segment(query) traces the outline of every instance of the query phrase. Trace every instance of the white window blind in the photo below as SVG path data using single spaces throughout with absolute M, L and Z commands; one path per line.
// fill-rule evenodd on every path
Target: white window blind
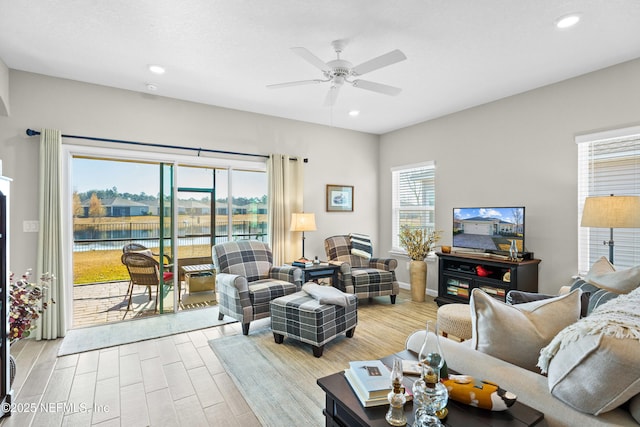
M 413 228 L 435 228 L 434 212 L 435 208 L 435 162 L 425 162 L 418 164 L 391 168 L 392 176 L 392 241 L 393 250 L 403 251 L 399 244 L 399 239 L 398 235 L 402 226 L 407 225 Z
M 617 196 L 640 195 L 640 127 L 634 127 L 596 134 L 581 136 L 575 139 L 578 144 L 578 228 L 579 272 L 585 274 L 597 259 L 603 256 L 608 257 L 608 246 L 603 242 L 609 242 L 611 229 L 582 227 L 580 226 L 585 198 L 589 196 L 607 196 L 612 194 Z M 616 268 L 625 268 L 640 264 L 640 229 L 622 228 L 614 228 L 613 235 Z

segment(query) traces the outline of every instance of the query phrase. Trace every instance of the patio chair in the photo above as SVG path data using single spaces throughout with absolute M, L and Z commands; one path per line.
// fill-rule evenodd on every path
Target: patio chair
M 151 288 L 156 287 L 156 297 L 155 310 L 157 310 L 158 302 L 158 296 L 160 293 L 160 285 L 165 284 L 169 286 L 173 286 L 173 272 L 165 272 L 161 280 L 159 264 L 157 260 L 145 254 L 137 252 L 125 252 L 121 257 L 121 261 L 127 268 L 130 278 L 130 284 L 128 290 L 128 300 L 127 312 L 130 308 L 132 299 L 133 288 L 135 285 L 148 287 L 149 293 L 149 300 L 151 300 Z M 181 301 L 181 286 L 178 282 L 178 300 Z
M 248 335 L 250 321 L 270 317 L 270 302 L 276 298 L 294 293 L 300 290 L 302 285 L 302 271 L 298 268 L 290 266 L 275 267 L 271 250 L 267 244 L 262 242 L 249 240 L 230 242 L 214 245 L 212 249 L 212 259 L 217 272 L 217 290 L 219 294 L 219 321 L 227 315 L 239 321 L 242 325 L 243 335 Z
M 332 285 L 347 293 L 353 293 L 359 298 L 368 298 L 379 296 L 390 295 L 391 304 L 395 304 L 396 297 L 399 293 L 399 285 L 396 279 L 395 272 L 397 265 L 397 260 L 390 258 L 374 258 L 370 257 L 372 250 L 370 243 L 367 239 L 364 245 L 358 245 L 355 249 L 353 245 L 354 235 L 337 235 L 325 239 L 324 245 L 329 262 L 340 264 L 341 268 L 338 277 L 338 283 Z
M 136 243 L 129 243 L 123 246 L 123 253 L 132 252 L 139 252 L 147 254 L 148 256 L 152 256 L 159 257 L 159 253 L 154 253 L 148 248 L 143 245 Z M 171 267 L 173 261 L 171 257 L 167 254 L 163 254 L 164 262 L 164 267 Z

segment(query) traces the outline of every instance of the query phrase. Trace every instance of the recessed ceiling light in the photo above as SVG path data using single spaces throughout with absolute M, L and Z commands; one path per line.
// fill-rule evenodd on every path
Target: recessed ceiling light
M 150 65 L 149 67 L 149 71 L 155 74 L 160 75 L 164 74 L 165 72 L 165 68 L 161 66 L 157 65 Z
M 578 14 L 571 14 L 558 18 L 556 21 L 556 27 L 559 29 L 566 29 L 575 26 L 580 20 L 580 15 Z
M 353 117 L 359 116 L 360 112 L 359 110 L 350 110 L 348 114 Z

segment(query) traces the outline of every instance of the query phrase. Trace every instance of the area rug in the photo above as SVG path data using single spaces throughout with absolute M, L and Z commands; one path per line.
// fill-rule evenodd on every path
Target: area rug
M 103 325 L 72 329 L 68 331 L 58 351 L 58 356 L 73 354 L 140 341 L 157 338 L 234 322 L 236 321 L 227 315 L 222 321 L 218 321 L 218 306 L 209 307 L 191 310 L 111 323 Z
M 255 330 L 251 329 L 248 336 L 240 335 L 217 338 L 208 343 L 224 367 L 226 372 L 231 376 L 256 416 L 264 426 L 296 426 L 309 425 L 318 426 L 326 424 L 323 414 L 325 395 L 322 389 L 316 383 L 317 379 L 347 368 L 349 359 L 344 351 L 357 343 L 353 340 L 340 335 L 325 346 L 324 355 L 320 358 L 315 358 L 309 345 L 285 338 L 284 344 L 275 344 L 270 326 Z

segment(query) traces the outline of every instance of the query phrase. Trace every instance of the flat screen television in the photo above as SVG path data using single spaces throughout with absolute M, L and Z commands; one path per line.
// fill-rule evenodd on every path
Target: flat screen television
M 525 249 L 525 207 L 471 207 L 467 208 L 453 208 L 453 247 L 473 249 L 484 252 L 508 252 L 512 241 L 515 240 L 519 253 L 523 253 Z

